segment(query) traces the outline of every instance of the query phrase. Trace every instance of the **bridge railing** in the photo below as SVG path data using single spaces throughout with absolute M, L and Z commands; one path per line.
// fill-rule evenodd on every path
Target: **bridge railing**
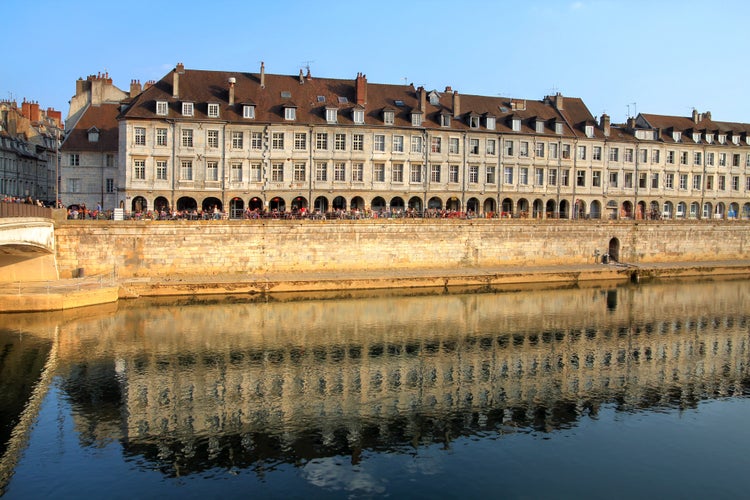
M 42 207 L 34 204 L 18 203 L 0 202 L 0 218 L 21 217 L 31 217 L 52 218 L 52 208 Z

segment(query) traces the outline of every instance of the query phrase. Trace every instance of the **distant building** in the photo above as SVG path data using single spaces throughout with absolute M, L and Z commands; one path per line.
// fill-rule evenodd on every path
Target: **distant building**
M 51 108 L 41 110 L 38 103 L 23 100 L 20 110 L 15 101 L 0 101 L 0 195 L 21 198 L 30 198 L 50 204 L 54 203 L 57 156 L 62 130 L 61 113 Z
M 113 94 L 109 101 L 112 111 L 90 120 L 76 120 L 77 140 L 71 133 L 64 147 L 66 154 L 79 154 L 76 173 L 80 186 L 65 195 L 90 193 L 108 208 L 117 205 L 134 212 L 166 208 L 180 210 L 222 210 L 237 218 L 247 210 L 272 211 L 314 210 L 415 211 L 453 211 L 496 216 L 546 218 L 750 218 L 750 125 L 712 121 L 710 113 L 681 117 L 641 114 L 624 124 L 611 124 L 607 114 L 595 119 L 581 99 L 557 94 L 538 100 L 460 94 L 449 86 L 441 91 L 406 85 L 372 84 L 363 73 L 352 79 L 317 78 L 300 70 L 299 75 L 266 74 L 263 63 L 259 73 L 191 70 L 180 64 L 156 83 Z M 122 105 L 118 119 L 117 144 L 95 149 L 90 134 L 108 130 L 116 104 Z M 105 167 L 110 154 L 117 154 L 113 167 Z M 92 89 L 89 93 L 101 78 L 88 78 Z M 83 148 L 87 136 L 91 150 Z

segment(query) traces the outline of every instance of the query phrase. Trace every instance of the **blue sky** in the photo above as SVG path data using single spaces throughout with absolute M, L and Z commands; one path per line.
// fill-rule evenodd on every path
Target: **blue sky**
M 54 107 L 66 116 L 77 78 L 107 71 L 117 87 L 127 91 L 131 80 L 159 80 L 180 61 L 189 69 L 257 72 L 263 60 L 269 73 L 296 75 L 301 67 L 310 66 L 313 76 L 354 79 L 358 71 L 366 74 L 369 82 L 396 84 L 405 82 L 440 90 L 449 85 L 460 93 L 538 99 L 555 92 L 582 98 L 595 117 L 606 111 L 616 123 L 637 112 L 689 116 L 694 108 L 711 112 L 714 120 L 750 123 L 750 101 L 745 96 L 750 73 L 747 55 L 750 44 L 750 3 L 745 0 L 706 1 L 640 0 L 414 1 L 410 2 L 386 0 L 371 2 L 319 0 L 175 2 L 162 0 L 82 3 L 65 0 L 2 0 L 6 45 L 0 70 L 0 99 L 37 100 L 42 108 Z

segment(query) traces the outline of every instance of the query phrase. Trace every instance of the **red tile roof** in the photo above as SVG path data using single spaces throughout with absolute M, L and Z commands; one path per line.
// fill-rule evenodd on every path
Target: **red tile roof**
M 118 124 L 117 117 L 119 113 L 119 104 L 102 104 L 98 106 L 89 106 L 73 129 L 66 137 L 61 147 L 61 151 L 91 151 L 95 152 L 106 151 L 116 152 L 118 148 Z M 96 127 L 99 131 L 99 140 L 91 143 L 88 138 L 88 132 L 91 127 Z

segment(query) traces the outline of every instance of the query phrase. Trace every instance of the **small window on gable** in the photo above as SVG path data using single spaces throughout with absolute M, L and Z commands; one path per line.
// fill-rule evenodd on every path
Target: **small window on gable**
M 355 108 L 353 111 L 353 120 L 355 124 L 364 124 L 364 109 L 359 108 Z
M 558 135 L 562 135 L 563 133 L 563 123 L 561 122 L 555 122 L 555 133 Z
M 718 137 L 718 142 L 721 144 L 725 144 L 726 139 L 726 135 L 724 134 L 719 134 Z
M 337 115 L 338 109 L 336 108 L 327 107 L 326 110 L 326 121 L 329 123 L 336 123 L 337 121 Z
M 243 106 L 243 118 L 248 119 L 254 119 L 255 117 L 255 106 L 246 104 L 244 105 Z
M 699 133 L 695 133 L 695 131 L 692 135 L 692 138 L 693 142 L 698 143 L 702 142 L 701 141 L 701 134 Z
M 321 95 L 318 95 L 317 98 L 317 102 L 320 103 L 324 103 L 326 100 L 325 96 Z
M 291 97 L 291 92 L 289 91 L 282 91 L 280 95 L 281 95 L 281 98 L 288 99 L 292 98 Z
M 215 118 L 219 117 L 219 105 L 215 103 L 209 103 L 208 106 L 208 117 Z
M 396 100 L 395 99 L 394 104 L 399 107 L 403 107 L 404 105 L 403 101 L 401 100 Z
M 339 96 L 338 98 L 338 102 L 341 104 L 347 104 L 348 102 L 348 98 L 344 96 Z
M 512 130 L 517 132 L 521 130 L 521 119 L 519 118 L 513 118 L 511 121 L 511 126 Z
M 486 121 L 486 128 L 489 130 L 495 130 L 496 126 L 496 117 L 492 116 L 486 116 L 485 123 Z
M 428 98 L 431 105 L 436 106 L 440 105 L 439 104 L 439 94 L 435 91 L 433 91 L 428 94 Z
M 536 120 L 535 125 L 535 131 L 537 134 L 541 134 L 544 133 L 544 121 L 540 120 Z
M 391 110 L 385 110 L 383 113 L 383 119 L 384 123 L 390 125 L 394 124 L 395 113 Z
M 284 114 L 285 120 L 291 121 L 296 120 L 296 107 L 294 106 L 286 106 L 284 109 Z
M 411 114 L 411 120 L 412 126 L 418 127 L 422 125 L 422 116 L 423 118 L 422 112 L 418 111 L 413 111 Z
M 192 117 L 194 113 L 194 103 L 190 102 L 183 102 L 182 105 L 182 115 Z
M 712 144 L 714 139 L 714 138 L 713 134 L 709 133 L 706 133 L 705 135 L 705 139 L 708 144 Z
M 168 113 L 168 103 L 165 101 L 156 101 L 156 114 L 160 116 L 166 116 Z
M 673 131 L 672 135 L 675 142 L 680 142 L 681 140 L 681 132 L 677 131 Z
M 732 143 L 735 145 L 739 145 L 739 139 L 740 139 L 738 135 L 733 135 L 732 138 Z
M 450 127 L 451 123 L 451 118 L 450 114 L 446 113 L 441 113 L 440 117 L 441 119 L 441 126 L 444 127 Z
M 470 128 L 479 128 L 479 116 L 473 113 L 469 115 L 469 124 Z
M 98 142 L 99 138 L 99 130 L 95 127 L 91 127 L 88 131 L 88 138 L 89 142 Z
M 585 128 L 585 133 L 586 137 L 591 138 L 594 136 L 594 126 L 592 125 L 586 125 Z

